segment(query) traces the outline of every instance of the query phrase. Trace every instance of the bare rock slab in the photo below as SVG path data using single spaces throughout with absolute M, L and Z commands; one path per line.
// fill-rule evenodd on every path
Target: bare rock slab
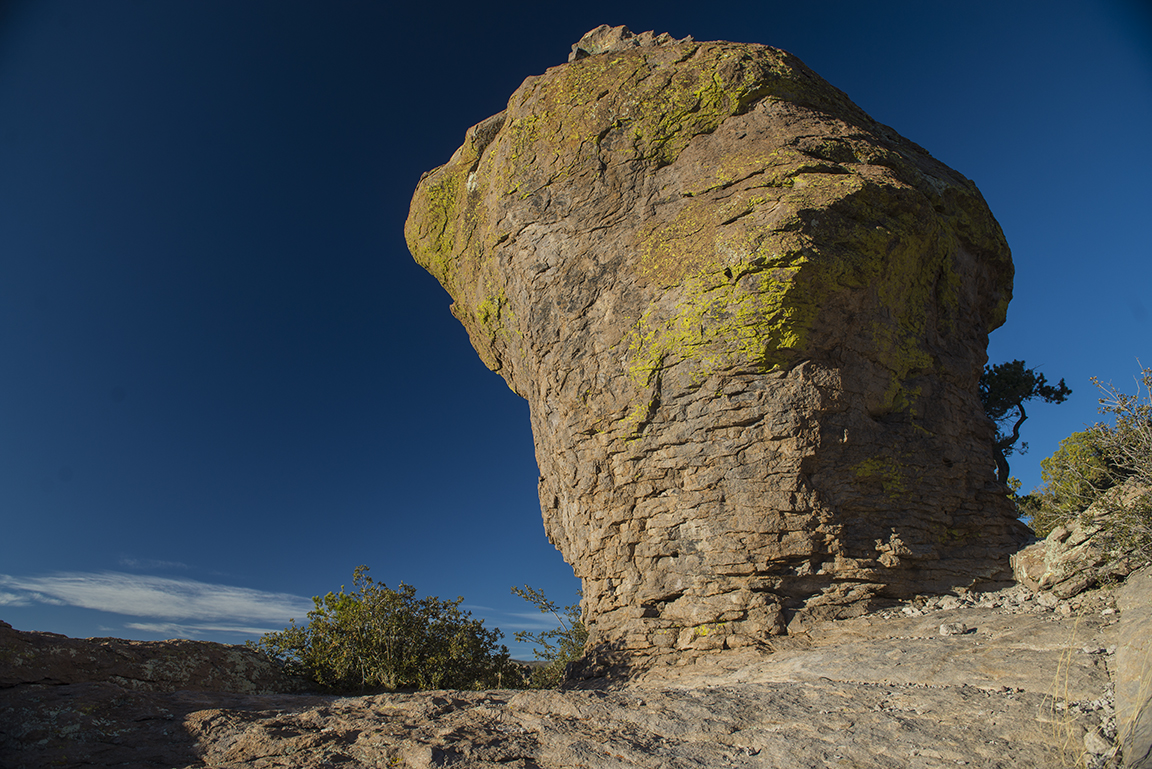
M 817 619 L 857 614 L 873 600 L 1011 579 L 1008 558 L 1028 536 L 992 475 L 991 430 L 976 393 L 989 332 L 1003 322 L 1012 287 L 1013 265 L 1002 232 L 973 183 L 868 115 L 792 55 L 767 46 L 685 40 L 602 27 L 576 45 L 571 61 L 524 80 L 504 111 L 472 127 L 449 162 L 423 175 L 404 230 L 414 258 L 441 282 L 481 359 L 530 403 L 545 531 L 583 581 L 585 617 L 598 658 L 612 661 L 745 648 L 781 633 L 796 615 Z
M 1152 567 L 1147 567 L 1127 577 L 1117 600 L 1121 613 L 1119 644 L 1116 655 L 1116 715 L 1125 766 L 1137 769 L 1152 769 Z
M 653 658 L 649 670 L 628 683 L 599 690 L 546 691 L 432 692 L 355 697 L 141 690 L 99 681 L 67 684 L 21 683 L 0 688 L 0 765 L 8 769 L 99 767 L 263 769 L 288 766 L 309 769 L 338 766 L 557 769 L 635 767 L 806 769 L 845 766 L 867 769 L 957 766 L 1003 769 L 1045 769 L 1058 766 L 1103 766 L 1114 751 L 1109 723 L 1107 649 L 1117 644 L 1117 614 L 1102 611 L 1106 598 L 1085 598 L 1074 617 L 1036 605 L 1031 599 L 994 609 L 978 606 L 938 609 L 921 602 L 918 616 L 905 616 L 899 609 L 843 621 L 811 623 L 803 633 L 772 639 L 774 650 L 748 648 L 694 659 Z M 940 637 L 940 624 L 964 624 L 975 632 Z
M 1099 698 L 1111 682 L 1103 655 L 1093 652 L 1116 646 L 1117 627 L 1097 616 L 1064 617 L 1050 612 L 1034 615 L 1010 615 L 988 609 L 962 609 L 938 612 L 915 618 L 884 619 L 874 615 L 850 620 L 821 623 L 806 634 L 773 640 L 771 653 L 732 654 L 703 657 L 681 665 L 655 666 L 633 678 L 637 685 L 653 682 L 698 686 L 719 682 L 802 682 L 829 681 L 945 687 L 971 686 L 991 690 L 1004 688 L 1067 701 L 1087 701 Z M 963 624 L 971 630 L 963 634 L 941 634 L 940 624 Z
M 572 767 L 765 767 L 799 769 L 842 765 L 873 769 L 955 765 L 1020 769 L 1060 766 L 1059 734 L 1069 726 L 1058 719 L 1036 721 L 1045 704 L 1039 695 L 985 691 L 974 687 L 936 688 L 821 682 L 805 684 L 769 683 L 689 689 L 652 687 L 611 691 L 535 692 L 442 692 L 350 698 L 134 692 L 99 684 L 36 688 L 16 701 L 9 690 L 0 690 L 0 759 L 5 767 L 226 767 L 238 769 L 290 766 L 305 769 L 336 766 L 367 766 L 568 769 Z

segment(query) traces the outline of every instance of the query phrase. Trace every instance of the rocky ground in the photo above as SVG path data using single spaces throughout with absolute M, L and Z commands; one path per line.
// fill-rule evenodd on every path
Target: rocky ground
M 19 683 L 0 690 L 0 766 L 18 769 L 49 766 L 226 767 L 230 769 L 276 767 L 819 767 L 1102 767 L 1118 765 L 1113 685 L 1121 623 L 1122 590 L 1095 590 L 1066 601 L 1019 587 L 993 594 L 925 598 L 857 619 L 818 624 L 762 650 L 704 657 L 692 663 L 650 669 L 627 684 L 582 691 L 448 691 L 356 697 L 144 691 L 106 682 Z

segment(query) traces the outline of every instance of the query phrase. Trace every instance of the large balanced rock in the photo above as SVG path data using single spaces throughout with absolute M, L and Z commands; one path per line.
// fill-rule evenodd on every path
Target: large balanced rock
M 502 112 L 472 127 L 448 163 L 423 175 L 405 229 L 411 253 L 443 284 L 481 359 L 530 402 L 545 530 L 583 582 L 591 649 L 630 657 L 752 645 L 785 630 L 789 620 L 853 614 L 873 600 L 1011 579 L 1007 558 L 1027 536 L 992 475 L 991 433 L 976 392 L 989 332 L 1004 322 L 1014 268 L 1003 235 L 973 183 L 870 117 L 793 56 L 766 46 L 673 39 L 601 27 L 575 46 L 572 61 L 525 80 Z

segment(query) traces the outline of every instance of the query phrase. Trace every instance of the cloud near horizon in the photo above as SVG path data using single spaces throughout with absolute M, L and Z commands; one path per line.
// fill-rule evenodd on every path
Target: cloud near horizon
M 258 636 L 283 629 L 293 617 L 299 625 L 307 623 L 307 615 L 314 607 L 312 599 L 285 593 L 276 593 L 180 578 L 159 577 L 118 572 L 58 572 L 38 577 L 22 577 L 0 574 L 0 606 L 25 607 L 35 605 L 68 606 L 113 613 L 131 618 L 122 625 L 126 629 L 169 638 L 204 638 L 219 634 Z M 554 629 L 559 625 L 551 615 L 534 611 L 508 612 L 478 605 L 462 607 L 478 613 L 488 627 L 508 627 L 503 642 L 522 652 L 530 648 L 531 644 L 519 644 L 513 639 L 516 631 L 540 632 Z M 107 633 L 119 632 L 114 628 L 100 628 Z
M 171 569 L 186 570 L 190 567 L 181 562 L 152 559 L 143 559 L 131 557 L 123 557 L 119 559 L 119 565 L 125 568 L 134 569 Z
M 302 620 L 313 607 L 311 600 L 300 596 L 195 581 L 111 572 L 91 573 L 64 572 L 40 577 L 17 577 L 0 574 L 0 603 L 19 605 L 38 603 L 74 606 L 141 618 L 167 620 L 167 623 L 133 623 L 141 630 L 154 628 L 181 629 L 186 632 L 217 630 L 228 632 L 249 632 L 255 624 L 271 623 L 282 629 L 290 617 Z
M 124 627 L 130 629 L 158 635 L 165 635 L 176 638 L 198 638 L 210 633 L 225 633 L 252 636 L 261 636 L 267 633 L 281 631 L 283 627 L 255 627 L 220 625 L 192 625 L 176 623 L 169 623 L 127 622 Z

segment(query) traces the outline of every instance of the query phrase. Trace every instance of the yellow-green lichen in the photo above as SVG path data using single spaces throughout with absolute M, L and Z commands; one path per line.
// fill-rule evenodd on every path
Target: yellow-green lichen
M 405 235 L 410 250 L 417 262 L 434 276 L 450 293 L 453 286 L 453 274 L 458 242 L 460 205 L 466 183 L 466 176 L 462 170 L 443 168 L 434 172 L 427 184 L 421 184 L 419 198 L 420 206 L 414 205 L 405 229 Z
M 699 637 L 705 637 L 711 634 L 724 631 L 727 623 L 721 622 L 716 623 L 710 623 L 697 626 L 693 629 L 693 635 Z
M 735 283 L 729 273 L 707 270 L 688 276 L 647 308 L 627 339 L 628 375 L 637 386 L 647 388 L 656 371 L 676 363 L 690 363 L 693 378 L 700 380 L 721 369 L 765 371 L 784 361 L 788 351 L 802 346 L 805 332 L 815 313 L 815 306 L 789 302 L 791 283 L 806 259 L 796 253 L 791 260 L 780 258 L 777 267 L 745 275 L 742 281 Z
M 497 291 L 489 289 L 490 293 L 486 294 L 476 305 L 470 319 L 466 316 L 460 316 L 463 311 L 460 307 L 453 309 L 468 329 L 475 347 L 486 365 L 494 371 L 501 370 L 504 358 L 496 351 L 502 348 L 518 351 L 523 341 L 522 334 L 518 327 L 516 317 L 506 294 L 502 289 Z
M 863 480 L 867 479 L 879 482 L 883 493 L 894 500 L 907 492 L 907 482 L 906 471 L 903 465 L 895 459 L 888 457 L 873 457 L 858 463 L 850 468 L 853 477 Z

